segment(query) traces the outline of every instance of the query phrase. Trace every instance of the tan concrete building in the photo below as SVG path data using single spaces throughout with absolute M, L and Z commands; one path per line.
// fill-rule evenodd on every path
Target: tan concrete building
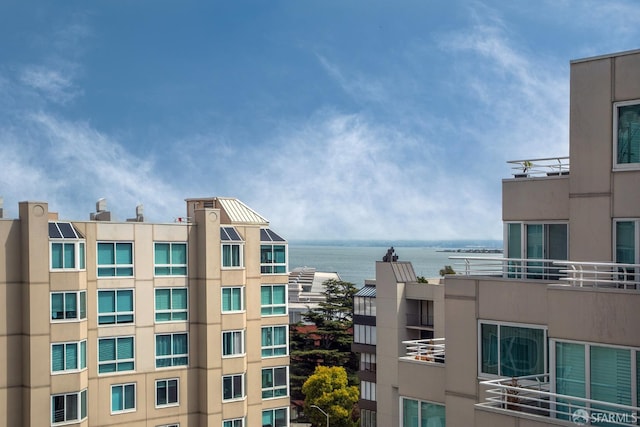
M 287 241 L 270 229 L 268 221 L 240 201 L 229 198 L 187 199 L 187 215 L 173 223 L 144 223 L 141 209 L 133 220 L 113 222 L 103 200 L 89 222 L 60 220 L 45 202 L 20 202 L 18 219 L 0 219 L 0 305 L 3 314 L 0 324 L 0 426 L 182 426 L 220 426 L 224 427 L 289 426 L 288 382 Z
M 426 295 L 439 286 L 416 283 L 410 274 L 399 274 L 401 263 L 377 263 L 377 426 L 444 426 L 448 426 L 513 427 L 592 425 L 640 425 L 640 50 L 571 61 L 570 138 L 570 157 L 513 160 L 514 175 L 503 180 L 504 259 L 459 257 L 454 265 L 458 274 L 444 277 L 444 336 L 436 330 L 435 337 L 447 337 L 444 364 L 433 356 L 440 341 L 400 346 L 406 335 L 406 301 L 418 292 Z

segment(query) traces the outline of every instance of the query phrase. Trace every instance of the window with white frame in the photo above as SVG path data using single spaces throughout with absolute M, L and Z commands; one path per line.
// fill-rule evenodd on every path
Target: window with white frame
M 237 418 L 233 419 L 223 420 L 222 427 L 244 427 L 244 418 Z
M 156 407 L 171 406 L 175 406 L 179 404 L 179 378 L 173 378 L 171 379 L 163 379 L 155 381 L 156 395 Z
M 368 381 L 360 381 L 360 398 L 364 400 L 376 401 L 376 383 Z
M 405 397 L 401 397 L 401 427 L 418 427 L 423 426 L 446 427 L 445 406 L 443 405 L 424 401 Z
M 183 287 L 184 288 L 155 288 L 155 322 L 184 321 L 188 320 L 188 293 L 187 288 Z
M 636 219 L 616 219 L 614 222 L 614 232 L 615 262 L 622 264 L 640 264 L 640 252 L 639 248 L 640 236 L 640 220 Z M 637 279 L 637 274 L 640 273 L 639 269 L 634 266 L 618 266 L 619 280 L 634 281 Z
M 223 390 L 223 400 L 235 400 L 244 398 L 244 374 L 237 374 L 235 375 L 231 375 L 223 376 L 222 380 Z
M 235 330 L 233 331 L 223 331 L 222 336 L 222 354 L 224 357 L 233 356 L 239 356 L 245 354 L 244 345 L 244 330 Z
M 234 227 L 220 227 L 221 249 L 221 264 L 223 268 L 239 268 L 243 267 L 243 255 L 244 241 Z
M 85 241 L 83 237 L 75 228 L 71 223 L 61 222 L 49 222 L 50 256 L 50 268 L 52 271 L 65 270 L 85 270 Z
M 223 287 L 221 291 L 222 292 L 221 296 L 222 300 L 221 308 L 223 313 L 235 312 L 239 312 L 244 310 L 244 287 Z
M 134 272 L 133 257 L 133 242 L 97 242 L 97 277 L 133 277 Z
M 86 319 L 86 291 L 76 291 L 72 292 L 53 292 L 50 294 L 51 306 L 51 321 L 76 321 Z
M 376 345 L 377 341 L 376 332 L 376 326 L 372 325 L 363 325 L 357 324 L 353 326 L 354 336 L 354 343 L 358 343 L 372 345 Z
M 263 285 L 261 288 L 261 313 L 263 316 L 287 314 L 287 306 L 286 285 Z
M 274 409 L 262 410 L 262 427 L 286 427 L 290 424 L 288 423 L 289 417 L 288 412 L 288 408 L 278 408 Z
M 156 242 L 154 245 L 154 272 L 156 276 L 187 276 L 187 244 L 182 242 Z
M 155 334 L 155 340 L 156 346 L 155 350 L 156 368 L 170 367 L 175 366 L 188 366 L 188 333 L 173 333 L 171 334 Z
M 614 103 L 614 115 L 613 119 L 614 125 L 614 133 L 613 137 L 614 141 L 614 169 L 622 169 L 635 168 L 639 167 L 640 159 L 640 100 L 634 100 Z
M 287 342 L 288 332 L 288 328 L 285 324 L 280 326 L 268 326 L 262 327 L 261 334 L 261 351 L 262 357 L 269 357 L 286 356 L 288 353 L 288 346 Z
M 288 367 L 280 367 L 262 368 L 262 398 L 264 399 L 282 397 L 288 396 Z
M 134 322 L 134 293 L 132 289 L 116 289 L 112 290 L 98 290 L 98 324 L 103 325 L 126 324 Z
M 128 383 L 126 384 L 111 385 L 111 414 L 135 411 L 136 409 L 136 383 Z
M 76 372 L 80 370 L 86 369 L 86 340 L 75 342 L 53 343 L 51 346 L 51 371 L 53 374 L 62 373 Z
M 83 390 L 83 391 L 71 393 L 52 395 L 51 398 L 51 424 L 54 425 L 65 424 L 82 421 L 87 418 L 87 390 Z
M 285 240 L 273 231 L 267 228 L 260 229 L 261 247 L 260 259 L 261 261 L 261 273 L 266 274 L 283 274 L 287 272 L 287 244 Z
M 549 279 L 556 280 L 561 277 L 560 266 L 556 266 L 551 262 L 539 261 L 543 260 L 568 260 L 568 223 L 531 223 L 511 222 L 505 224 L 506 232 L 506 246 L 505 251 L 507 258 L 514 259 L 509 264 L 508 276 L 516 278 L 541 279 Z M 519 259 L 531 259 L 531 261 L 519 261 Z
M 547 332 L 546 328 L 531 325 L 513 324 L 505 324 L 497 322 L 481 321 L 479 325 L 479 373 L 484 374 L 495 375 L 505 377 L 515 377 L 542 374 L 547 373 Z
M 130 336 L 128 337 L 122 337 L 100 338 L 98 341 L 98 372 L 101 374 L 127 371 L 131 371 L 135 369 L 135 359 L 134 355 L 135 345 L 134 337 Z

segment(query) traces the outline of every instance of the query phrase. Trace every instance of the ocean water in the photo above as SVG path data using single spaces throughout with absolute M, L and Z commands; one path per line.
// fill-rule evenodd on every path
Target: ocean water
M 391 244 L 385 244 L 381 242 L 307 242 L 289 242 L 289 267 L 292 271 L 295 267 L 315 267 L 317 271 L 330 272 L 337 272 L 342 280 L 354 283 L 358 287 L 364 286 L 364 279 L 375 279 L 375 261 L 381 261 Z M 411 261 L 416 275 L 430 278 L 439 277 L 439 270 L 446 265 L 450 265 L 456 270 L 456 264 L 460 261 L 450 259 L 451 256 L 458 256 L 466 254 L 450 252 L 458 250 L 467 251 L 480 248 L 493 249 L 502 249 L 502 241 L 470 241 L 404 242 L 393 245 L 399 261 Z M 491 256 L 502 257 L 501 253 L 475 254 L 469 254 L 469 256 Z

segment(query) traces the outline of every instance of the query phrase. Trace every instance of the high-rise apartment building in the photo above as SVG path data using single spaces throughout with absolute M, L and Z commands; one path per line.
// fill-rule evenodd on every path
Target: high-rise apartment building
M 141 208 L 133 220 L 113 222 L 103 200 L 89 221 L 60 220 L 44 202 L 21 202 L 17 219 L 0 219 L 0 382 L 0 426 L 173 426 L 270 427 L 289 426 L 288 368 L 287 241 L 270 229 L 268 221 L 237 199 L 227 198 L 186 199 L 187 215 L 173 223 L 144 223 Z
M 514 175 L 502 181 L 504 236 L 504 258 L 456 257 L 455 274 L 444 277 L 443 286 L 417 283 L 400 262 L 377 263 L 376 275 L 377 325 L 377 426 L 471 426 L 486 427 L 602 425 L 636 426 L 640 421 L 640 50 L 571 61 L 570 156 L 512 161 Z M 420 293 L 427 297 L 441 286 L 444 291 L 444 335 L 433 334 L 446 340 L 405 341 L 408 321 L 407 301 Z

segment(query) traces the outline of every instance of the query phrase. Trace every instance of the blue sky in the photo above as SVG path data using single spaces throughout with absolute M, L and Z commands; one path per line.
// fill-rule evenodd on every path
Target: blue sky
M 116 219 L 133 218 L 136 204 L 144 203 L 146 220 L 165 222 L 185 214 L 184 198 L 206 196 L 237 197 L 271 221 L 272 228 L 289 239 L 501 239 L 501 179 L 510 176 L 507 160 L 568 155 L 569 61 L 575 59 L 640 48 L 640 1 L 527 1 L 376 0 L 242 1 L 39 1 L 4 0 L 0 5 L 0 196 L 4 197 L 5 216 L 16 217 L 19 200 L 43 200 L 64 219 L 87 219 L 102 196 Z

